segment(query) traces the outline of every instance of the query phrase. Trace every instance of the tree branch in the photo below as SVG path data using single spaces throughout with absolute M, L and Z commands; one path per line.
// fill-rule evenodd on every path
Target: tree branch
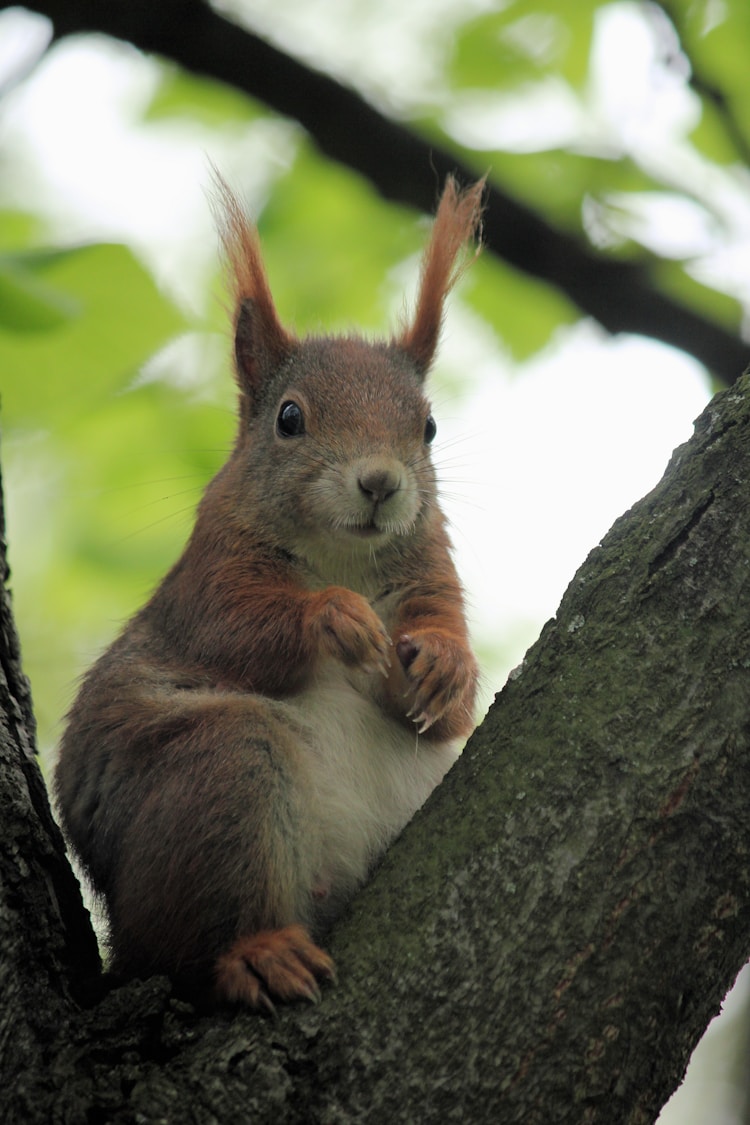
M 51 1027 L 65 1027 L 68 1015 L 76 1010 L 72 997 L 81 998 L 81 982 L 94 977 L 100 963 L 95 938 L 81 900 L 79 886 L 67 861 L 61 834 L 53 819 L 36 757 L 35 727 L 28 681 L 22 672 L 20 652 L 8 587 L 3 496 L 0 484 L 0 806 L 3 815 L 0 842 L 0 1052 L 2 1086 L 19 1093 L 30 1075 L 42 1076 L 40 1086 L 49 1088 L 45 1050 Z
M 145 51 L 157 53 L 189 69 L 233 85 L 281 113 L 296 118 L 307 129 L 323 153 L 365 175 L 385 197 L 425 210 L 433 210 L 438 186 L 452 170 L 468 181 L 476 177 L 476 169 L 467 168 L 448 150 L 429 143 L 404 126 L 386 118 L 354 91 L 291 58 L 258 37 L 227 21 L 200 0 L 108 0 L 29 0 L 26 6 L 51 18 L 58 36 L 95 30 L 127 40 Z M 734 382 L 747 365 L 750 348 L 734 334 L 659 291 L 646 265 L 611 260 L 586 248 L 577 238 L 551 225 L 532 210 L 491 183 L 484 232 L 487 247 L 511 265 L 559 288 L 585 313 L 594 317 L 610 332 L 631 332 L 653 337 L 692 354 L 728 385 Z

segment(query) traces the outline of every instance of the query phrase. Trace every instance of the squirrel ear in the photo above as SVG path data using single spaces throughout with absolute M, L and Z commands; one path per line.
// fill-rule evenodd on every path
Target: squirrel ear
M 238 301 L 235 322 L 235 339 L 234 350 L 237 379 L 241 391 L 251 403 L 255 402 L 263 385 L 291 353 L 295 341 L 282 327 L 276 315 L 275 308 L 271 307 L 273 315 L 269 317 L 269 308 L 253 297 L 241 297 Z
M 257 230 L 222 177 L 214 169 L 214 177 L 220 197 L 219 226 L 235 302 L 235 355 L 237 378 L 241 392 L 252 404 L 265 381 L 294 348 L 296 340 L 281 324 L 274 304 L 262 259 Z
M 459 252 L 468 240 L 478 232 L 480 225 L 485 178 L 462 191 L 453 177 L 449 176 L 438 207 L 430 240 L 422 259 L 420 289 L 413 321 L 395 342 L 409 357 L 422 375 L 426 374 L 436 351 L 442 319 L 444 300 L 468 263 L 456 263 Z M 479 252 L 479 244 L 474 255 Z

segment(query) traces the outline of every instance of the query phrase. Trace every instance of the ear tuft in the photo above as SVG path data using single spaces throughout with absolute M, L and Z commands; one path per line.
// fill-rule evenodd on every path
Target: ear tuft
M 234 299 L 235 355 L 237 378 L 241 391 L 253 402 L 263 382 L 293 349 L 296 343 L 295 337 L 284 329 L 278 317 L 262 259 L 259 236 L 256 228 L 221 175 L 214 169 L 214 179 L 218 195 L 218 223 L 229 275 L 229 282 Z
M 396 343 L 410 357 L 421 374 L 426 374 L 437 348 L 445 299 L 469 262 L 457 263 L 459 253 L 466 243 L 478 233 L 480 226 L 485 178 L 465 189 L 460 189 L 455 179 L 449 175 L 438 207 L 430 240 L 422 259 L 421 280 L 417 305 L 413 320 Z M 478 244 L 474 257 L 480 251 Z

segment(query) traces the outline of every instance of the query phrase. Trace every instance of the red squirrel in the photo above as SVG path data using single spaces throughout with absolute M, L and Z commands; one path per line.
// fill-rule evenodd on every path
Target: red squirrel
M 423 259 L 417 307 L 411 321 L 390 341 L 369 342 L 357 336 L 296 338 L 278 319 L 262 260 L 257 231 L 223 182 L 224 244 L 234 290 L 234 356 L 239 395 L 239 422 L 234 450 L 205 491 L 186 550 L 144 606 L 86 675 L 68 717 L 55 777 L 57 803 L 67 836 L 107 910 L 113 972 L 124 976 L 160 972 L 208 988 L 213 1001 L 272 1009 L 274 999 L 318 998 L 320 981 L 333 977 L 333 961 L 315 942 L 455 760 L 457 742 L 472 730 L 477 672 L 429 452 L 437 428 L 422 386 L 436 350 L 446 295 L 459 274 L 458 254 L 479 226 L 483 182 L 462 191 L 448 179 Z

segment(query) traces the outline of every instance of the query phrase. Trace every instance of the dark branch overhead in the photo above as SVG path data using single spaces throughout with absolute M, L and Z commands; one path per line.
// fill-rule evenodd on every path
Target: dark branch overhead
M 83 32 L 102 32 L 129 41 L 144 51 L 157 53 L 188 69 L 233 85 L 282 114 L 294 117 L 306 128 L 322 152 L 367 177 L 385 197 L 427 211 L 432 210 L 442 181 L 453 171 L 465 182 L 475 178 L 478 170 L 467 168 L 448 150 L 429 143 L 407 127 L 386 117 L 357 93 L 296 60 L 218 14 L 201 0 L 108 0 L 30 0 L 25 6 L 52 19 L 56 37 Z M 667 296 L 656 284 L 647 264 L 617 261 L 591 251 L 581 239 L 554 226 L 493 183 L 488 188 L 483 238 L 488 249 L 516 268 L 559 288 L 584 313 L 593 317 L 611 333 L 626 332 L 650 336 L 693 355 L 724 383 L 734 383 L 750 360 L 750 346 L 726 328 Z

